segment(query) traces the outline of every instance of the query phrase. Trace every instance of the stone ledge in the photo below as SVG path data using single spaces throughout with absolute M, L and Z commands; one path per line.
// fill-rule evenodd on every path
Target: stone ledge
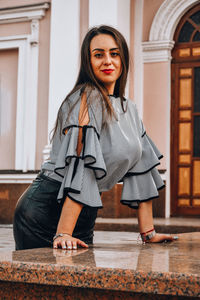
M 114 232 L 106 233 L 100 232 L 97 236 L 95 244 L 88 249 L 80 249 L 73 251 L 46 248 L 18 251 L 0 253 L 0 278 L 1 294 L 4 286 L 12 282 L 14 286 L 18 283 L 23 285 L 23 290 L 31 284 L 43 285 L 56 288 L 61 287 L 81 289 L 89 289 L 104 290 L 107 294 L 112 295 L 113 291 L 120 293 L 127 292 L 136 294 L 143 293 L 154 297 L 145 299 L 163 299 L 158 297 L 165 295 L 169 297 L 176 296 L 175 300 L 183 296 L 200 298 L 200 261 L 198 260 L 200 247 L 200 233 L 179 234 L 179 241 L 166 244 L 149 244 L 143 245 L 137 242 L 137 234 L 131 233 L 118 233 Z M 83 297 L 78 299 L 86 299 L 83 292 Z M 109 296 L 104 299 L 110 299 Z

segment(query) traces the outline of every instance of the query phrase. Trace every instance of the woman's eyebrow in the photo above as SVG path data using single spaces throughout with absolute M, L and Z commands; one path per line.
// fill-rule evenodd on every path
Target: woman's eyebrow
M 92 52 L 95 51 L 103 51 L 105 50 L 100 48 L 96 48 L 92 50 Z
M 102 52 L 106 50 L 100 48 L 96 48 L 92 50 L 92 52 L 97 51 L 102 51 Z M 120 49 L 116 47 L 117 48 L 113 48 L 109 49 L 109 51 L 118 50 Z
M 119 50 L 119 48 L 117 47 L 115 48 L 111 48 L 110 51 L 117 50 Z

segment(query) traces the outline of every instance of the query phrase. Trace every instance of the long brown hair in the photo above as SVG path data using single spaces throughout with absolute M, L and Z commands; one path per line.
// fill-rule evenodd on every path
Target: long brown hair
M 109 116 L 112 118 L 115 114 L 113 110 L 112 105 L 108 96 L 108 92 L 101 82 L 98 81 L 95 76 L 92 69 L 90 59 L 91 59 L 90 52 L 90 44 L 92 39 L 96 36 L 102 34 L 107 34 L 112 36 L 118 45 L 122 64 L 122 72 L 119 78 L 117 79 L 114 90 L 114 94 L 116 97 L 120 97 L 123 111 L 125 112 L 123 104 L 124 99 L 125 87 L 126 85 L 129 66 L 129 53 L 127 44 L 125 39 L 121 33 L 116 29 L 110 26 L 104 25 L 99 26 L 91 28 L 87 33 L 83 41 L 81 49 L 81 59 L 79 72 L 77 80 L 74 87 L 70 93 L 66 97 L 60 107 L 57 118 L 55 127 L 53 131 L 53 137 L 62 120 L 61 108 L 64 102 L 67 101 L 68 97 L 74 93 L 81 86 L 87 85 L 96 87 L 102 95 L 103 102 Z

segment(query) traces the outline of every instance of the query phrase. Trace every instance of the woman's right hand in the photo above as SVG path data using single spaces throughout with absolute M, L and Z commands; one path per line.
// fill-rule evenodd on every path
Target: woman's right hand
M 85 248 L 88 248 L 88 245 L 84 242 L 79 239 L 73 237 L 69 234 L 63 234 L 63 236 L 58 236 L 58 237 L 54 239 L 53 246 L 53 248 L 57 249 L 58 248 L 65 249 L 63 250 L 69 249 L 67 250 L 77 249 L 78 246 Z

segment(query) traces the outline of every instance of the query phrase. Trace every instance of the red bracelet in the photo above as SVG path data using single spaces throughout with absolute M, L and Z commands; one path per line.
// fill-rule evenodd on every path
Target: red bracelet
M 150 232 L 155 230 L 154 229 L 153 227 L 152 229 L 146 232 L 140 233 L 141 235 L 145 235 Z
M 154 227 L 153 229 L 148 231 L 144 233 L 141 233 L 140 235 L 143 242 L 143 243 L 147 243 L 146 242 L 151 240 L 156 234 Z

